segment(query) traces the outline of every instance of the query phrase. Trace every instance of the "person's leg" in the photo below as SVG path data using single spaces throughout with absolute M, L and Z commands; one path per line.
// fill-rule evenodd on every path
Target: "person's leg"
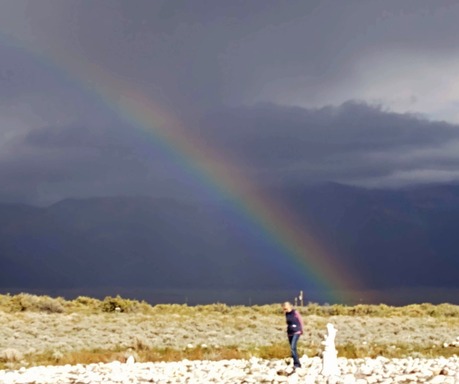
M 293 359 L 293 364 L 294 368 L 300 368 L 301 366 L 301 364 L 299 360 L 297 350 L 297 346 L 298 340 L 300 336 L 299 334 L 295 334 L 290 336 L 288 336 L 291 350 L 291 355 Z

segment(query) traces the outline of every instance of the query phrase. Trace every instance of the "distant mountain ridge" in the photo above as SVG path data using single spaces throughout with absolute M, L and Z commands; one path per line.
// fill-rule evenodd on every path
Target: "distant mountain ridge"
M 308 286 L 308 282 L 301 281 L 301 276 L 288 268 L 278 254 L 270 249 L 263 238 L 241 226 L 230 204 L 209 204 L 143 197 L 108 197 L 110 198 L 68 199 L 45 208 L 18 205 L 0 204 L 0 289 L 74 289 L 80 287 L 143 287 L 147 289 L 279 289 Z M 368 290 L 422 287 L 459 289 L 459 235 L 459 185 L 446 185 L 400 190 L 370 190 L 333 184 L 273 192 L 295 212 L 310 233 L 329 248 L 332 254 L 359 276 Z

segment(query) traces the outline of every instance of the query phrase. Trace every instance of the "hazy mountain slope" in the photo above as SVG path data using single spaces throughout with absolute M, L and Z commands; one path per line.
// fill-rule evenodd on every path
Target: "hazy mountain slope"
M 254 287 L 259 284 L 271 286 L 279 283 L 276 276 L 272 276 L 269 269 L 257 264 L 254 256 L 256 245 L 250 243 L 226 217 L 217 207 L 185 204 L 172 201 L 143 198 L 101 198 L 84 200 L 67 200 L 46 209 L 39 209 L 26 220 L 19 220 L 12 231 L 10 221 L 0 227 L 1 261 L 5 266 L 5 270 L 15 271 L 7 274 L 11 278 L 1 280 L 3 286 L 10 286 L 16 279 L 15 285 L 48 287 L 67 286 L 131 285 L 157 287 L 224 287 L 237 286 Z M 254 280 L 253 270 L 258 271 Z M 18 275 L 18 268 L 24 272 Z
M 0 205 L 0 287 L 39 288 L 57 288 L 113 286 L 163 288 L 229 288 L 248 289 L 262 287 L 279 288 L 297 286 L 301 274 L 293 270 L 279 249 L 274 249 L 267 239 L 247 226 L 230 205 L 207 204 L 141 197 L 121 197 L 63 201 L 47 208 L 37 208 L 18 205 Z M 424 286 L 439 287 L 458 287 L 459 250 L 459 186 L 443 186 L 397 191 L 375 191 L 331 184 L 278 192 L 278 198 L 288 202 L 287 206 L 294 210 L 307 231 L 311 234 L 365 283 L 366 288 L 386 288 Z

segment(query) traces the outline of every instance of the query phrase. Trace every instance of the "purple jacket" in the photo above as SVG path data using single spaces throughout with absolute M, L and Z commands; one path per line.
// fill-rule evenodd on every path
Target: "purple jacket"
M 304 327 L 302 318 L 300 314 L 294 309 L 293 309 L 289 312 L 285 313 L 287 325 L 287 333 L 288 335 L 299 334 L 303 334 L 303 327 Z

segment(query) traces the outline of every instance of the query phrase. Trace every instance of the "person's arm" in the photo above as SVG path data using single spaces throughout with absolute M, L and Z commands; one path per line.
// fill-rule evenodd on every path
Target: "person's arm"
M 304 330 L 304 325 L 302 317 L 298 311 L 296 311 L 297 316 L 300 326 L 301 330 L 300 328 L 301 334 L 303 334 Z

